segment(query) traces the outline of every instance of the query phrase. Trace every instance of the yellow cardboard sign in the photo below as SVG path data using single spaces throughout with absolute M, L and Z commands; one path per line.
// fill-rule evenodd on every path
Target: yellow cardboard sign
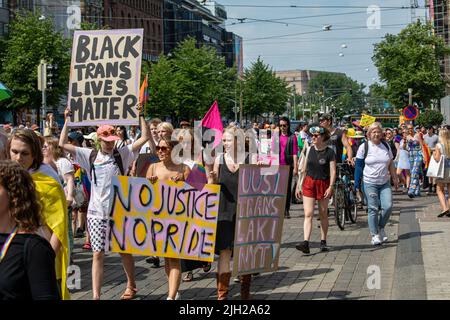
M 376 121 L 376 117 L 371 116 L 364 114 L 363 114 L 361 119 L 360 122 L 360 126 L 363 127 L 370 126 L 372 124 Z
M 214 258 L 214 253 L 220 193 L 220 185 L 206 185 L 200 192 L 185 182 L 159 181 L 153 184 L 145 178 L 119 176 L 113 178 L 109 229 L 107 233 L 107 250 L 120 253 L 126 253 L 150 256 L 155 256 L 212 262 Z

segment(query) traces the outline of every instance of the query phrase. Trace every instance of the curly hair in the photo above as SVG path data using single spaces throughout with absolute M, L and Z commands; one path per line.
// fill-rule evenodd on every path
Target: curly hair
M 6 191 L 8 195 L 10 216 L 15 222 L 18 225 L 19 229 L 28 232 L 35 232 L 43 223 L 43 219 L 41 213 L 41 206 L 38 199 L 34 183 L 30 174 L 17 163 L 9 160 L 0 161 L 0 184 Z

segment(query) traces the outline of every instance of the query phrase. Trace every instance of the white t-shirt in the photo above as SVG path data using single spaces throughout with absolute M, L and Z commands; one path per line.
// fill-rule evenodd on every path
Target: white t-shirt
M 383 185 L 387 183 L 390 179 L 389 168 L 389 164 L 393 156 L 391 150 L 386 148 L 381 141 L 378 146 L 370 141 L 368 141 L 369 148 L 367 156 L 365 160 L 365 164 L 363 174 L 363 179 L 364 183 L 372 184 L 377 185 Z M 364 159 L 365 147 L 365 143 L 358 148 L 358 151 L 356 157 L 358 159 Z
M 63 184 L 64 182 L 64 175 L 70 173 L 74 173 L 74 168 L 71 162 L 67 159 L 62 157 L 63 158 L 59 158 L 55 163 L 57 167 L 58 171 L 58 175 L 59 175 L 62 182 Z
M 88 208 L 88 217 L 102 219 L 107 219 L 109 216 L 109 210 L 110 202 L 112 177 L 120 175 L 120 171 L 114 160 L 113 154 L 104 154 L 99 151 L 94 162 L 96 181 L 91 176 L 91 196 Z M 84 168 L 89 175 L 91 175 L 89 157 L 93 149 L 76 147 L 76 159 L 82 168 Z M 128 145 L 118 150 L 121 156 L 124 170 L 129 167 L 135 159 L 137 154 L 132 152 L 132 145 Z

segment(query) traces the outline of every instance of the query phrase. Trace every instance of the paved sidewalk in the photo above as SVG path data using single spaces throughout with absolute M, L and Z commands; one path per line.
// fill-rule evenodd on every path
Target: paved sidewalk
M 403 298 L 394 295 L 399 291 L 396 270 L 400 270 L 396 264 L 399 260 L 398 245 L 400 210 L 405 216 L 421 209 L 427 211 L 427 206 L 438 199 L 434 197 L 424 197 L 412 200 L 404 195 L 394 195 L 394 211 L 386 228 L 390 241 L 382 246 L 375 247 L 371 245 L 366 215 L 364 211 L 360 211 L 357 223 L 349 225 L 342 231 L 335 225 L 334 218 L 330 216 L 330 225 L 328 241 L 331 250 L 327 253 L 319 252 L 320 229 L 318 220 L 314 219 L 311 254 L 305 255 L 294 248 L 303 238 L 303 212 L 300 205 L 294 205 L 291 211 L 292 219 L 285 220 L 278 272 L 262 274 L 252 280 L 251 291 L 254 299 L 286 300 L 303 299 L 381 299 Z M 435 251 L 442 252 L 441 260 L 437 261 L 436 257 L 424 255 L 424 266 L 427 271 L 426 276 L 428 286 L 450 293 L 449 278 L 448 273 L 437 265 L 445 262 L 448 269 L 450 256 L 448 246 L 450 236 L 450 222 L 427 222 L 420 220 L 420 227 L 430 229 L 422 232 L 422 245 L 435 248 L 423 250 L 434 254 Z M 138 299 L 164 300 L 167 296 L 167 284 L 163 267 L 154 270 L 145 261 L 145 257 L 136 257 L 136 275 L 138 290 Z M 202 270 L 195 270 L 193 282 L 182 282 L 180 290 L 183 299 L 206 299 L 215 300 L 217 296 L 215 273 L 216 262 L 211 271 L 205 274 Z M 112 253 L 105 258 L 105 274 L 102 299 L 118 299 L 125 289 L 126 281 L 119 255 Z M 91 252 L 81 250 L 82 242 L 77 239 L 74 258 L 74 263 L 82 268 L 81 290 L 73 291 L 72 299 L 91 299 Z M 366 284 L 371 271 L 380 268 L 380 289 L 369 289 Z M 231 282 L 230 298 L 239 299 L 240 285 Z M 448 232 L 436 231 L 431 223 L 436 223 L 447 228 Z M 425 288 L 422 293 L 428 292 L 428 298 L 432 298 L 439 293 Z M 436 250 L 440 243 L 446 243 L 446 251 Z M 403 240 L 410 240 L 410 233 L 400 239 L 400 247 Z M 443 281 L 438 276 L 448 277 Z M 438 281 L 442 286 L 435 286 Z M 408 250 L 402 250 L 408 255 Z
M 423 203 L 429 204 L 417 210 L 417 217 L 419 222 L 421 234 L 422 255 L 424 263 L 427 292 L 427 299 L 450 299 L 450 218 L 446 217 L 442 218 L 436 218 L 441 211 L 436 195 L 430 199 Z

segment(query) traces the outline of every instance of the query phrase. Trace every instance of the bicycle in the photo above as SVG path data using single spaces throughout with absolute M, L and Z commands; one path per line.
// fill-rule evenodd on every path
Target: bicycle
M 356 191 L 354 187 L 353 176 L 351 168 L 346 164 L 337 164 L 337 176 L 336 181 L 334 187 L 334 214 L 336 223 L 341 230 L 344 230 L 344 228 L 346 221 L 351 221 L 352 223 L 356 223 L 358 210 L 357 201 Z

